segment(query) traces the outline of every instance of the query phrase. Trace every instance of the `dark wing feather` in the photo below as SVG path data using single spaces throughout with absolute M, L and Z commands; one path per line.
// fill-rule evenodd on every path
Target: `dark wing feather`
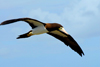
M 75 40 L 68 34 L 63 33 L 64 32 L 58 31 L 60 32 L 60 36 L 59 33 L 51 32 L 47 33 L 50 35 L 51 35 L 56 38 L 60 40 L 66 44 L 67 46 L 72 47 L 70 48 L 77 52 L 81 57 L 83 53 L 84 56 L 84 54 L 82 50 Z M 62 36 L 61 35 L 62 32 Z M 65 36 L 66 34 L 66 38 Z
M 28 23 L 32 28 L 34 28 L 40 25 L 45 25 L 45 23 L 39 21 L 34 19 L 28 18 L 17 18 L 19 19 L 15 19 L 7 20 L 1 23 L 0 25 L 4 25 L 12 23 L 19 21 L 24 21 Z

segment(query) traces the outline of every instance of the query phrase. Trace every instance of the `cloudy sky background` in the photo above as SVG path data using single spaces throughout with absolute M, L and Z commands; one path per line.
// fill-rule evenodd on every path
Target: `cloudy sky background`
M 83 50 L 85 54 L 85 56 L 81 57 L 75 52 L 58 40 L 46 34 L 36 35 L 31 37 L 27 39 L 17 39 L 15 38 L 19 36 L 18 35 L 28 32 L 31 28 L 27 23 L 21 22 L 11 24 L 3 26 L 0 26 L 0 67 L 100 67 L 100 23 L 100 0 L 49 0 L 15 0 L 17 1 L 11 0 L 0 0 L 0 23 L 6 20 L 11 19 L 17 18 L 28 17 L 33 18 L 46 23 L 54 23 L 54 22 L 62 24 L 68 33 L 73 36 L 73 37 L 79 44 Z

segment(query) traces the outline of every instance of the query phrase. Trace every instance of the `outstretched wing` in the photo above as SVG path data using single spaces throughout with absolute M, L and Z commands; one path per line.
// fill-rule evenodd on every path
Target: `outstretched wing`
M 19 21 L 24 21 L 28 23 L 32 28 L 34 28 L 40 25 L 44 25 L 46 24 L 35 19 L 27 18 L 17 18 L 19 19 L 15 19 L 7 20 L 1 23 L 0 25 L 4 25 L 12 23 Z
M 83 53 L 84 56 L 84 54 L 82 50 L 75 40 L 70 36 L 70 35 L 58 30 L 54 30 L 56 31 L 52 31 L 47 34 L 51 35 L 56 38 L 60 40 L 66 44 L 67 46 L 72 47 L 70 48 L 77 52 L 81 57 Z

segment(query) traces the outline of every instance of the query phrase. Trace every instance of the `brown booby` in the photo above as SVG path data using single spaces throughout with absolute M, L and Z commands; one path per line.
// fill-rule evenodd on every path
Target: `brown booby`
M 21 38 L 25 38 L 29 37 L 33 35 L 36 35 L 46 33 L 56 38 L 64 43 L 64 44 L 68 46 L 79 54 L 80 56 L 84 55 L 84 53 L 78 44 L 71 36 L 71 35 L 68 34 L 63 27 L 63 26 L 57 23 L 44 23 L 39 21 L 35 19 L 27 18 L 17 18 L 19 19 L 15 19 L 7 20 L 1 23 L 0 25 L 4 25 L 12 23 L 19 21 L 24 21 L 28 23 L 32 28 L 33 29 L 28 32 L 19 36 L 17 39 Z

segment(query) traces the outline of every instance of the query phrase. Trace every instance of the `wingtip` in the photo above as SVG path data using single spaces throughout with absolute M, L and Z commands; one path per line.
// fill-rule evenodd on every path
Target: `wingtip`
M 82 56 L 81 57 L 86 54 L 82 53 L 78 55 Z
M 18 39 L 19 39 L 19 37 L 15 38 Z

